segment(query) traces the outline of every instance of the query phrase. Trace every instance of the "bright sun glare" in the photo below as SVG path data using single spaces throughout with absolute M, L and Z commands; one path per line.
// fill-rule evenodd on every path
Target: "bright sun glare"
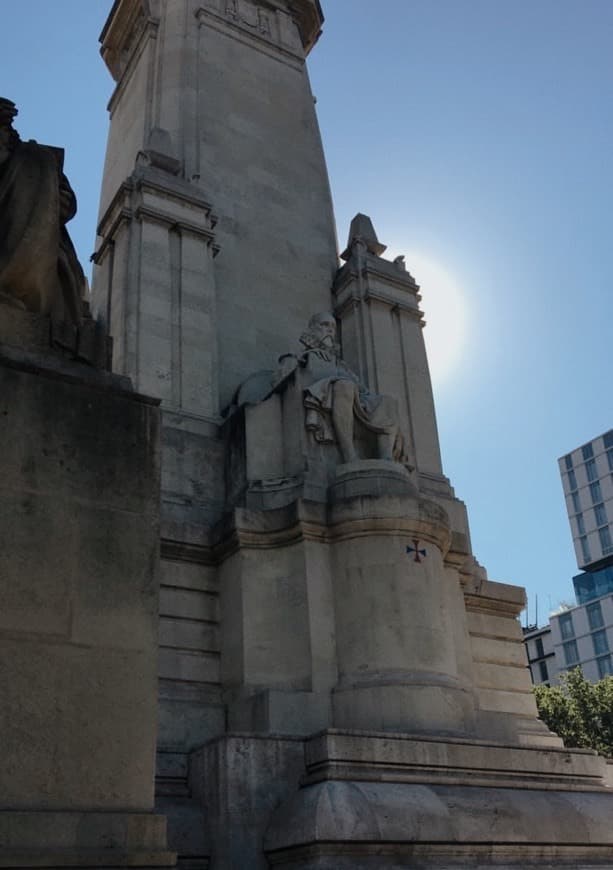
M 459 365 L 465 343 L 466 321 L 465 301 L 455 279 L 440 265 L 421 254 L 409 251 L 404 252 L 407 268 L 419 286 L 422 299 L 420 306 L 424 314 L 426 324 L 424 335 L 432 380 L 436 387 L 454 379 L 454 372 Z M 397 255 L 388 250 L 384 257 L 392 259 Z

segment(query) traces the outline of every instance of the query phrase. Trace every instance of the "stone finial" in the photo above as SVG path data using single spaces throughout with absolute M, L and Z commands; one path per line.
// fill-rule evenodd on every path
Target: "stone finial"
M 369 253 L 379 257 L 384 253 L 387 247 L 379 242 L 372 222 L 369 216 L 358 212 L 351 222 L 346 250 L 341 255 L 342 260 L 349 260 L 353 247 L 356 242 L 361 242 L 366 248 Z

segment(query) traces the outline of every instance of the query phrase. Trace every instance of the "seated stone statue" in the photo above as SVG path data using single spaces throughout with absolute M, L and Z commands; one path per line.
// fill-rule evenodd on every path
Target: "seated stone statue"
M 278 382 L 286 377 L 299 366 L 303 369 L 302 383 L 305 388 L 304 403 L 306 411 L 305 424 L 319 443 L 337 442 L 344 462 L 359 460 L 355 445 L 355 420 L 359 421 L 368 430 L 376 434 L 378 458 L 402 462 L 405 458 L 404 444 L 399 424 L 397 401 L 392 397 L 371 393 L 340 357 L 340 350 L 336 340 L 336 321 L 331 313 L 318 313 L 311 318 L 307 329 L 300 338 L 305 350 L 299 355 L 287 355 L 280 358 L 281 369 L 278 375 Z
M 17 109 L 11 101 L 0 98 L 0 301 L 36 313 L 51 316 L 53 320 L 78 325 L 82 316 L 85 278 L 65 225 L 76 214 L 76 199 L 63 171 L 63 151 L 31 141 L 23 142 L 12 125 Z

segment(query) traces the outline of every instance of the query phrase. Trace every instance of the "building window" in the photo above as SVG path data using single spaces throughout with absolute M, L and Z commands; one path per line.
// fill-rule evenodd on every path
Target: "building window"
M 570 471 L 573 467 L 572 456 L 573 455 L 569 454 L 564 457 L 566 469 Z
M 600 484 L 599 480 L 594 482 L 590 483 L 590 491 L 593 505 L 602 501 L 602 497 Z
M 612 663 L 610 655 L 606 655 L 601 658 L 597 659 L 598 672 L 601 679 L 605 677 L 613 674 L 613 670 Z
M 595 459 L 590 459 L 585 465 L 587 475 L 587 479 L 591 482 L 597 480 L 598 476 Z
M 568 481 L 570 490 L 577 490 L 577 484 L 575 472 L 571 469 L 568 473 Z
M 574 512 L 577 513 L 581 511 L 581 506 L 579 496 L 577 492 L 572 492 L 571 496 Z
M 613 471 L 613 449 L 611 449 L 607 451 L 607 458 L 608 462 L 609 470 Z
M 604 504 L 603 503 L 594 506 L 594 511 L 596 523 L 597 526 L 602 526 L 608 524 L 608 519 L 606 511 Z
M 587 537 L 583 536 L 579 539 L 581 545 L 583 564 L 587 563 L 591 561 L 591 556 L 587 540 Z
M 582 455 L 584 460 L 587 460 L 593 457 L 593 447 L 591 442 L 582 447 Z
M 584 519 L 582 513 L 578 513 L 575 518 L 576 520 L 578 533 L 581 535 L 586 535 L 585 528 Z
M 587 605 L 586 610 L 590 629 L 593 630 L 600 628 L 604 625 L 604 621 L 600 602 L 596 602 L 591 604 Z
M 547 665 L 545 661 L 539 662 L 540 677 L 543 682 L 545 682 L 549 680 L 548 670 Z
M 563 644 L 566 665 L 569 666 L 576 664 L 579 662 L 578 650 L 577 645 L 575 640 L 571 640 Z
M 592 638 L 595 655 L 603 654 L 609 651 L 608 639 L 605 630 L 601 630 L 593 633 Z
M 559 616 L 559 623 L 562 639 L 566 640 L 574 637 L 575 635 L 571 613 L 565 613 Z
M 613 430 L 611 430 L 603 435 L 603 440 L 605 448 L 613 448 Z
M 535 642 L 536 648 L 536 654 L 537 658 L 543 658 L 545 654 L 543 644 L 542 638 L 538 637 Z
M 603 555 L 607 555 L 613 551 L 613 548 L 610 531 L 608 524 L 598 530 L 601 548 L 603 553 Z

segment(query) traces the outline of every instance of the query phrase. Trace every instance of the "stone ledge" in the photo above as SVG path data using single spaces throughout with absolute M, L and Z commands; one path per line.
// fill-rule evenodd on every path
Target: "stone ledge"
M 2 810 L 0 814 L 0 867 L 31 868 L 40 867 L 59 868 L 125 868 L 174 867 L 177 857 L 166 849 L 166 817 L 150 813 L 11 811 Z
M 590 750 L 513 746 L 481 740 L 356 732 L 331 730 L 311 737 L 305 744 L 306 775 L 305 783 L 314 783 L 328 779 L 391 782 L 450 782 L 469 781 L 471 785 L 498 786 L 502 784 L 517 788 L 601 790 L 606 786 L 606 760 Z

